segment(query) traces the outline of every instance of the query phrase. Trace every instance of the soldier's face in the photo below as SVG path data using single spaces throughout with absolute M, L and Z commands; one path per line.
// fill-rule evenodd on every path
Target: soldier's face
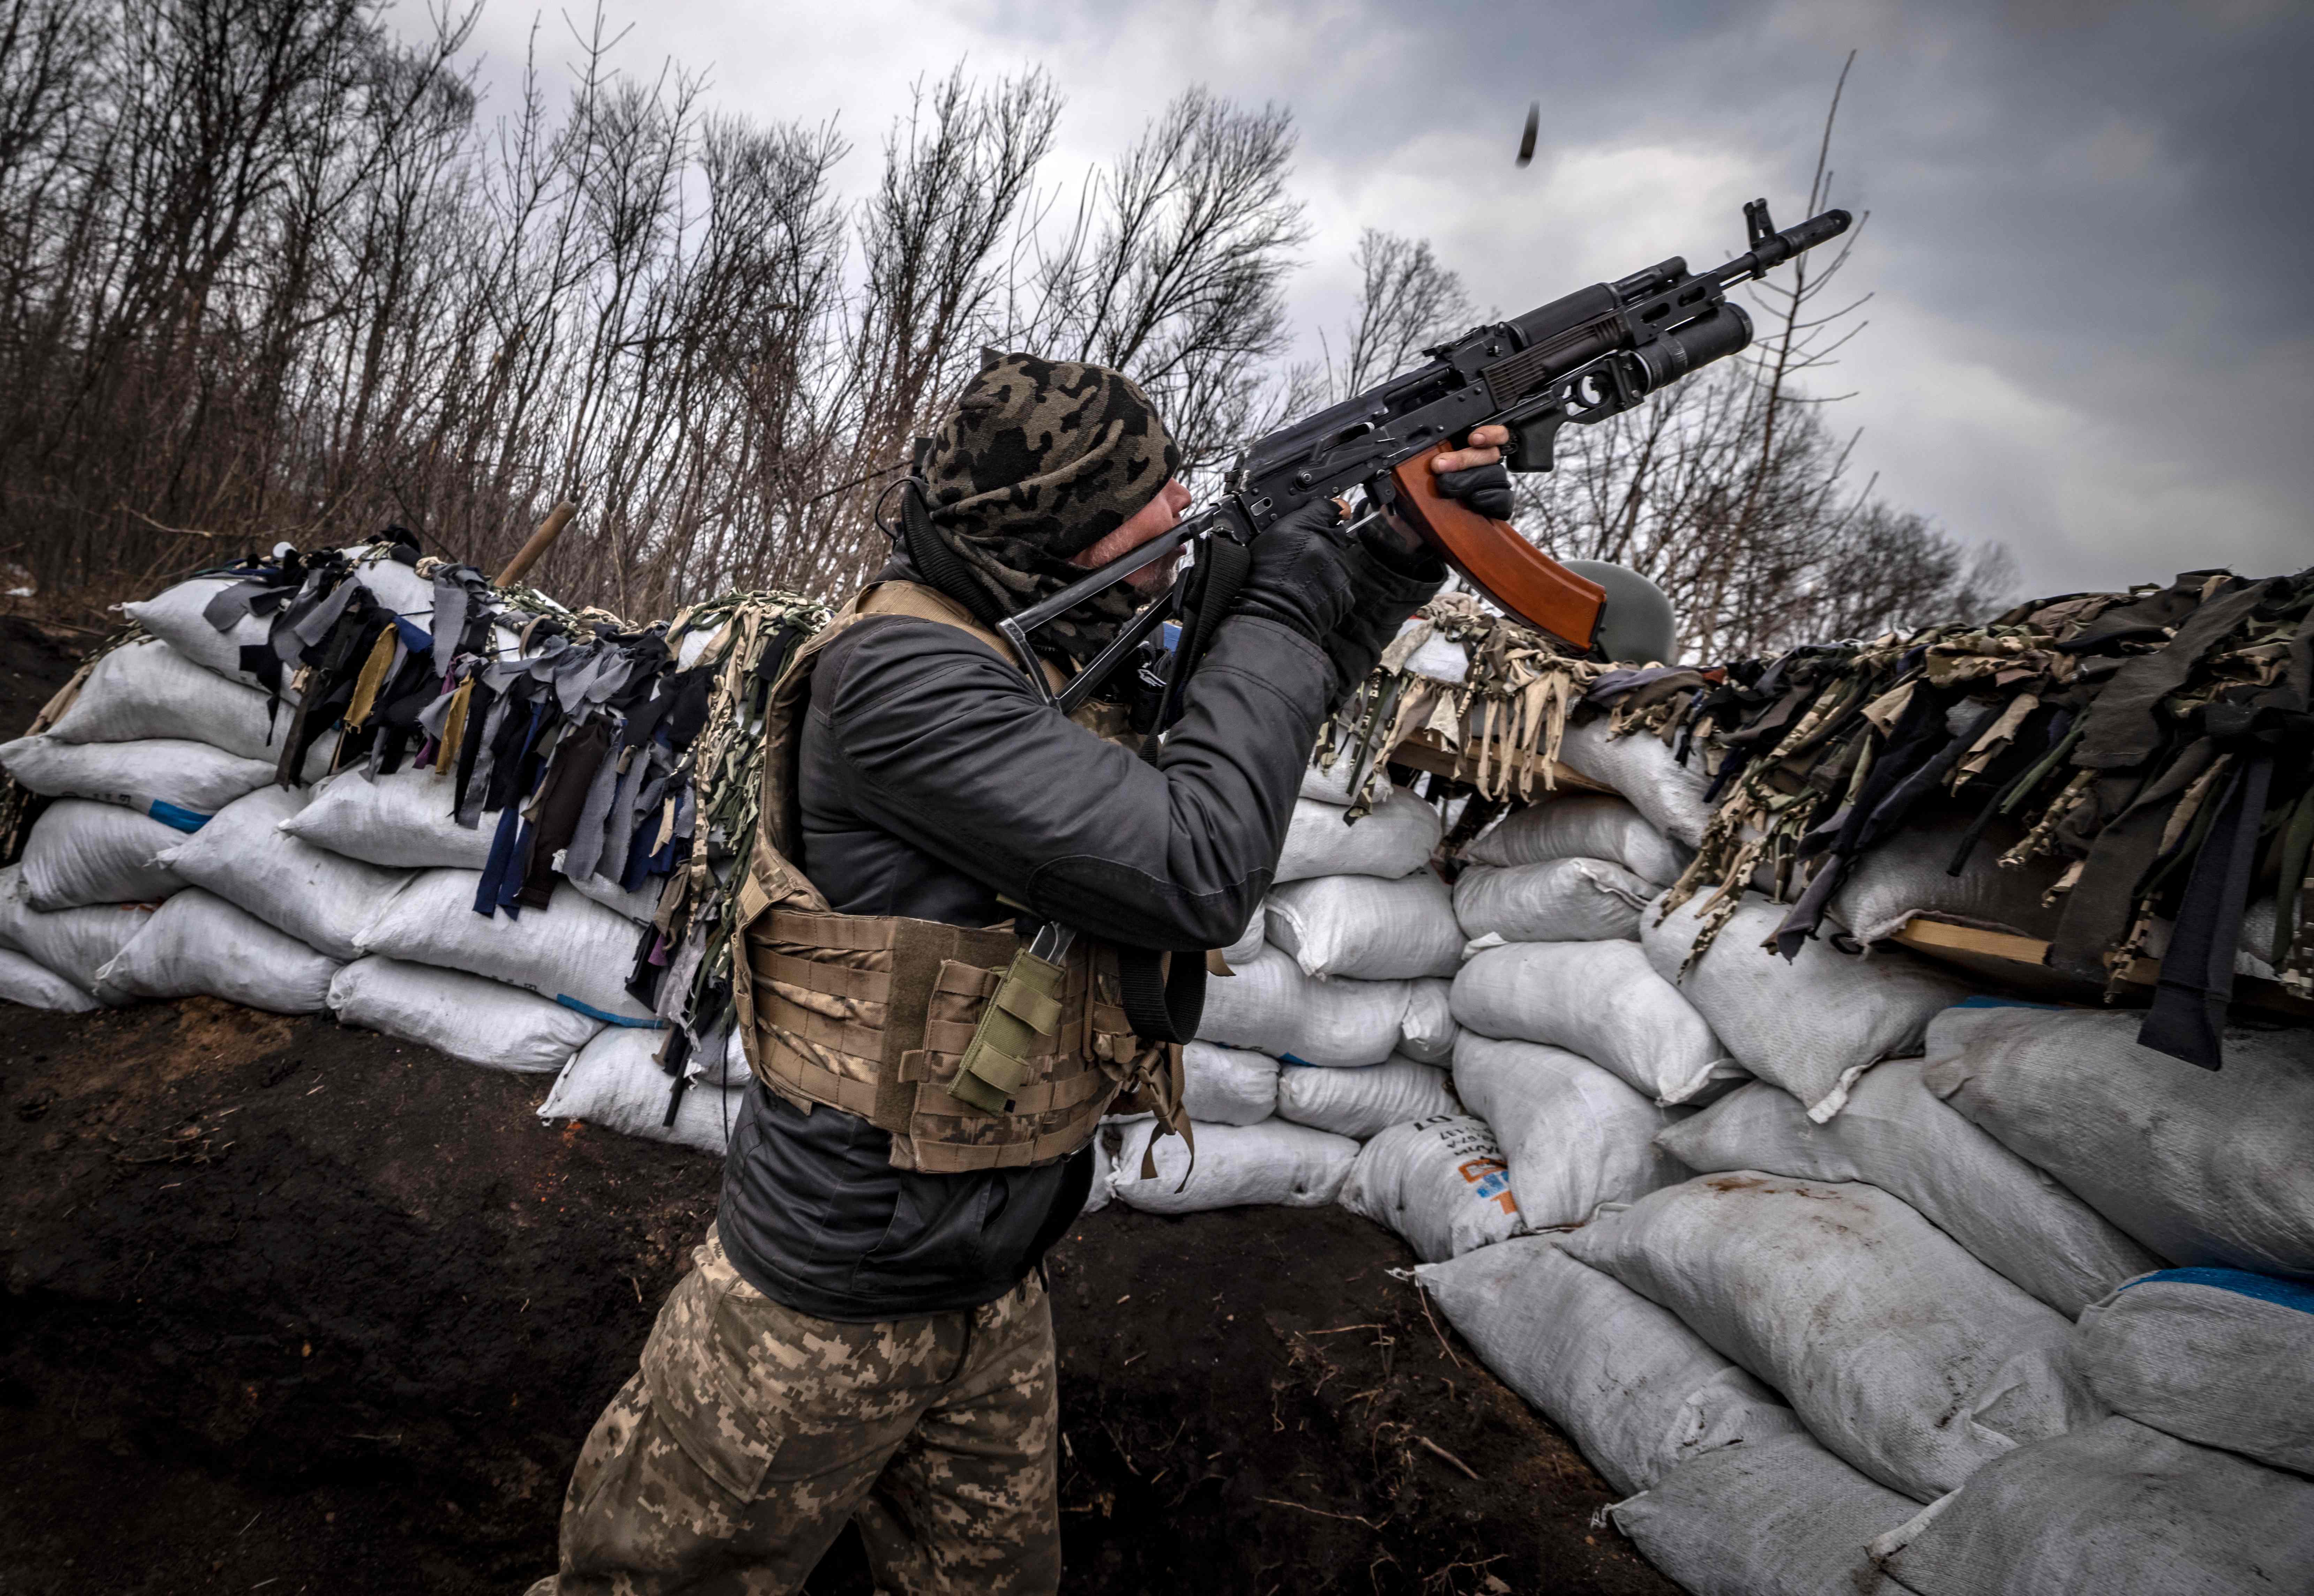
M 1071 562 L 1091 570 L 1118 558 L 1152 539 L 1173 529 L 1192 499 L 1189 491 L 1176 480 L 1169 480 L 1153 498 L 1129 520 L 1073 559 Z M 1126 578 L 1129 586 L 1143 594 L 1163 592 L 1172 581 L 1181 556 L 1157 561 Z

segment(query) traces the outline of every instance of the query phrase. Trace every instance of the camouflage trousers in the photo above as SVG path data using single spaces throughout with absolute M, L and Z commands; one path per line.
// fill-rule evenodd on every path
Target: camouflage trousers
M 533 1586 L 526 1596 L 774 1595 L 797 1590 L 849 1519 L 859 1522 L 879 1591 L 905 1593 L 1050 1592 L 1058 1587 L 1057 1399 L 1049 1300 L 1034 1274 L 997 1301 L 975 1309 L 879 1324 L 840 1324 L 816 1319 L 769 1301 L 737 1274 L 711 1228 L 693 1270 L 670 1293 L 632 1376 L 598 1419 L 584 1446 L 566 1495 L 560 1536 L 560 1574 Z

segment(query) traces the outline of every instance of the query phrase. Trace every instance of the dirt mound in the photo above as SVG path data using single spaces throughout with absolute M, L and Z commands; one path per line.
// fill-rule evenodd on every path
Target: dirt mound
M 0 1589 L 32 1592 L 514 1592 L 551 1564 L 560 1490 L 594 1413 L 631 1371 L 653 1313 L 711 1216 L 720 1169 L 712 1160 L 578 1126 L 544 1127 L 533 1115 L 544 1081 L 490 1074 L 371 1034 L 196 1001 L 78 1018 L 9 1010 L 0 1046 L 0 1249 L 8 1294 L 0 1342 Z M 1246 1210 L 1166 1221 L 1112 1208 L 1081 1223 L 1051 1260 L 1063 1358 L 1064 1504 L 1071 1589 L 1298 1591 L 1667 1591 L 1618 1539 L 1586 1523 L 1609 1494 L 1569 1447 L 1430 1324 L 1414 1291 L 1388 1272 L 1411 1260 L 1391 1237 L 1340 1211 Z M 824 1596 L 869 1588 L 857 1544 L 847 1535 L 810 1586 Z

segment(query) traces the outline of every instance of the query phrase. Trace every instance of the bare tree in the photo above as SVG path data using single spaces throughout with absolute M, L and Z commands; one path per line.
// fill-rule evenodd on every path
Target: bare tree
M 1368 227 L 1362 234 L 1353 258 L 1362 278 L 1356 312 L 1343 334 L 1338 355 L 1326 339 L 1326 399 L 1329 402 L 1347 398 L 1417 364 L 1424 349 L 1463 330 L 1476 315 L 1459 275 L 1438 263 L 1429 242 Z

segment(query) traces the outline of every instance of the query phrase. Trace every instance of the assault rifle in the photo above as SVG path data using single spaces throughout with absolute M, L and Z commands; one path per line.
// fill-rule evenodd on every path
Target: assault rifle
M 1478 327 L 1428 352 L 1429 363 L 1260 438 L 1241 454 L 1217 501 L 1056 595 L 997 622 L 1041 692 L 1073 711 L 1169 620 L 1182 626 L 1155 724 L 1172 721 L 1188 670 L 1218 625 L 1245 566 L 1245 546 L 1281 516 L 1313 500 L 1363 489 L 1370 514 L 1392 514 L 1505 611 L 1577 649 L 1592 649 L 1610 600 L 1607 586 L 1537 551 L 1513 529 L 1438 493 L 1429 459 L 1484 424 L 1506 425 L 1514 437 L 1506 462 L 1515 472 L 1550 471 L 1556 434 L 1565 424 L 1597 424 L 1702 366 L 1741 351 L 1753 337 L 1750 319 L 1727 291 L 1846 231 L 1851 216 L 1834 208 L 1779 233 L 1762 198 L 1744 207 L 1750 250 L 1722 266 L 1697 275 L 1674 257 L 1610 284 L 1596 284 L 1507 321 Z M 1196 550 L 1190 578 L 1144 608 L 1058 692 L 1049 692 L 1028 640 L 1030 633 L 1092 595 L 1187 547 Z M 1662 598 L 1637 575 L 1608 567 L 1656 603 Z

